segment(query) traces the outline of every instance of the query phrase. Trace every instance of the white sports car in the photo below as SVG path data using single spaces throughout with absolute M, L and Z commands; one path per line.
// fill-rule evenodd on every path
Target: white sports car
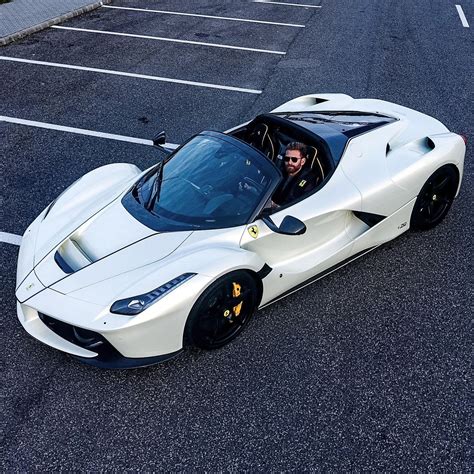
M 84 362 L 103 367 L 137 367 L 159 362 L 177 355 L 187 344 L 206 349 L 219 348 L 238 336 L 257 310 L 315 281 L 326 274 L 410 229 L 429 229 L 443 220 L 460 188 L 466 141 L 436 120 L 424 114 L 382 100 L 356 99 L 340 94 L 302 96 L 225 133 L 206 131 L 193 137 L 150 169 L 142 171 L 132 164 L 113 164 L 91 171 L 67 189 L 37 217 L 24 234 L 18 260 L 16 297 L 18 317 L 26 331 L 41 342 L 74 356 Z M 282 157 L 288 142 L 306 143 L 308 152 L 305 168 L 316 184 L 312 191 L 281 207 L 272 206 L 272 197 L 284 178 Z

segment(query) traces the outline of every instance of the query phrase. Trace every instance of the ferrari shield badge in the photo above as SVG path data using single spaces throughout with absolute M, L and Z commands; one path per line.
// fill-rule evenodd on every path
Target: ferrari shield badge
M 258 237 L 259 231 L 258 227 L 255 225 L 252 226 L 248 228 L 248 230 L 249 233 L 252 238 L 256 239 Z

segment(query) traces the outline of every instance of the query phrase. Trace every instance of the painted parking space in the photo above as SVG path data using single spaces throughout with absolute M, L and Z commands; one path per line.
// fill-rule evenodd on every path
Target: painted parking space
M 190 87 L 213 89 L 228 92 L 228 97 L 221 93 L 212 101 L 224 100 L 227 104 L 238 103 L 237 112 L 243 102 L 240 98 L 230 98 L 231 94 L 261 94 L 260 84 L 266 84 L 269 70 L 279 62 L 278 55 L 286 55 L 286 49 L 300 29 L 267 20 L 266 24 L 221 20 L 214 15 L 210 18 L 168 15 L 165 29 L 155 14 L 148 12 L 104 8 L 98 12 L 72 21 L 44 33 L 42 42 L 37 37 L 3 50 L 0 68 L 17 70 L 17 90 L 33 89 L 36 80 L 47 100 L 25 113 L 21 97 L 8 97 L 4 104 L 5 115 L 23 120 L 63 124 L 68 127 L 103 130 L 96 122 L 108 120 L 119 135 L 134 135 L 135 130 L 128 131 L 126 122 L 120 120 L 121 126 L 115 127 L 115 115 L 100 106 L 94 108 L 102 113 L 97 120 L 87 109 L 87 88 L 104 84 L 108 100 L 119 90 L 109 105 L 115 110 L 117 100 L 141 107 L 143 101 L 129 87 L 143 81 L 155 81 L 156 87 L 139 86 L 150 91 L 150 96 L 158 97 L 162 108 L 161 116 L 168 115 L 168 103 L 163 104 L 161 97 L 168 95 L 169 87 L 162 88 L 166 82 L 177 86 L 176 100 L 190 103 L 185 97 L 194 95 L 186 89 Z M 215 41 L 225 30 L 226 42 L 235 37 L 237 41 L 245 40 L 247 44 L 255 44 L 256 39 L 266 44 L 282 46 L 281 51 L 263 50 L 238 45 L 235 50 L 226 50 L 224 45 L 210 41 L 178 44 L 166 41 L 162 44 L 154 44 L 153 37 L 131 33 L 139 25 L 141 31 L 195 35 L 202 31 L 210 32 L 217 28 L 216 34 L 207 34 Z M 69 104 L 67 117 L 57 119 L 61 104 Z M 77 84 L 79 80 L 83 85 L 82 89 L 74 88 L 74 94 L 70 94 L 66 84 Z M 136 54 L 137 49 L 147 51 L 146 60 Z M 102 35 L 98 41 L 81 36 L 85 35 Z M 80 63 L 71 63 L 73 56 L 81 57 Z M 203 100 L 209 95 L 196 90 L 194 94 L 200 94 Z M 208 47 L 216 48 L 211 56 L 207 51 Z M 87 43 L 94 40 L 94 48 L 88 48 Z M 106 101 L 98 96 L 97 101 L 105 105 Z M 106 79 L 94 77 L 102 74 Z M 56 46 L 66 43 L 66 48 Z M 194 132 L 204 127 L 195 127 Z
M 249 23 L 264 25 L 279 26 L 305 28 L 304 24 L 287 23 L 264 20 L 260 20 L 248 18 L 231 17 L 215 15 L 208 15 L 196 13 L 182 12 L 176 11 L 158 10 L 150 8 L 128 7 L 108 5 L 103 5 L 103 8 L 106 8 L 118 10 L 123 10 L 135 12 L 143 12 L 151 14 L 171 15 L 185 17 L 198 18 L 202 18 L 223 21 L 229 21 Z
M 11 125 L 41 129 L 47 134 L 52 130 L 98 138 L 105 138 L 147 144 L 159 129 L 170 130 L 170 138 L 179 141 L 204 128 L 227 128 L 247 118 L 244 111 L 252 101 L 241 96 L 261 94 L 258 83 L 266 84 L 268 71 L 277 64 L 278 58 L 269 56 L 285 55 L 287 46 L 305 25 L 291 20 L 291 14 L 284 23 L 266 12 L 263 20 L 261 13 L 254 15 L 246 2 L 237 3 L 224 9 L 207 8 L 204 1 L 198 6 L 195 1 L 191 10 L 184 5 L 184 14 L 114 8 L 104 8 L 1 50 L 0 67 L 7 74 L 15 71 L 15 88 L 2 104 L 3 119 Z M 136 32 L 138 25 L 141 31 L 165 35 L 177 34 L 180 44 L 163 36 L 163 44 L 150 46 L 151 39 Z M 223 114 L 202 115 L 195 101 L 214 104 Z M 257 41 L 281 48 L 281 52 L 250 47 Z M 80 37 L 86 33 L 105 36 L 98 41 Z M 176 107 L 184 111 L 188 122 L 183 124 L 180 116 L 176 117 Z M 210 37 L 209 41 L 182 40 L 186 36 L 190 38 Z M 74 58 L 87 58 L 87 64 L 70 62 Z M 233 111 L 233 121 L 225 112 L 230 105 Z M 247 45 L 228 48 L 230 41 Z M 136 50 L 148 52 L 146 62 Z M 211 56 L 208 52 L 208 47 L 217 49 Z M 127 113 L 117 113 L 119 104 Z M 214 42 L 225 38 L 226 44 Z M 91 100 L 94 91 L 101 91 Z M 160 21 L 165 14 L 167 22 Z M 202 14 L 201 5 L 207 11 Z M 174 102 L 167 100 L 173 95 Z M 118 30 L 109 34 L 110 29 Z M 176 57 L 180 60 L 167 60 Z
M 231 106 L 238 120 L 246 119 L 245 113 L 239 113 L 251 100 L 233 96 L 261 94 L 258 84 L 266 84 L 269 70 L 278 63 L 278 58 L 245 46 L 238 50 L 224 51 L 218 45 L 211 56 L 204 44 L 151 44 L 147 39 L 126 31 L 135 31 L 138 24 L 142 31 L 194 35 L 202 31 L 213 32 L 208 35 L 219 39 L 225 30 L 227 43 L 231 38 L 251 44 L 257 39 L 266 44 L 282 46 L 281 55 L 287 54 L 285 48 L 305 24 L 274 22 L 267 12 L 266 20 L 255 19 L 245 3 L 235 3 L 235 7 L 246 8 L 246 19 L 238 11 L 222 18 L 223 11 L 205 10 L 210 15 L 193 17 L 185 7 L 187 15 L 167 14 L 165 27 L 156 12 L 104 8 L 90 15 L 67 22 L 42 34 L 1 50 L 0 69 L 16 72 L 16 90 L 23 92 L 7 97 L 3 105 L 3 113 L 12 119 L 26 123 L 51 123 L 66 128 L 95 131 L 100 134 L 114 133 L 121 136 L 143 136 L 143 131 L 156 116 L 160 117 L 159 123 L 167 126 L 180 102 L 188 104 L 210 99 L 214 105 L 222 103 L 221 111 Z M 176 121 L 170 124 L 172 140 L 178 141 L 204 128 L 211 128 L 222 120 L 215 116 L 210 119 L 202 115 L 196 120 L 199 108 L 183 108 L 192 125 L 183 128 L 190 131 L 175 135 Z M 105 30 L 105 28 L 117 30 L 118 37 L 101 37 L 99 42 L 81 35 L 87 32 Z M 45 99 L 31 102 L 22 93 L 38 89 Z M 129 118 L 115 114 L 118 102 L 128 110 L 135 110 Z M 90 88 L 101 91 L 94 104 L 89 103 Z M 146 60 L 136 54 L 137 49 L 147 51 Z M 174 95 L 174 105 L 162 98 Z M 71 63 L 72 57 L 81 57 L 81 63 Z M 226 127 L 236 124 L 225 119 Z M 193 11 L 202 11 L 195 2 Z M 25 109 L 25 98 L 32 106 Z M 87 46 L 91 39 L 94 43 L 93 49 Z M 156 97 L 150 104 L 149 97 Z M 228 7 L 223 13 L 233 10 Z M 198 89 L 209 89 L 206 93 Z
M 313 9 L 295 8 L 273 8 L 269 5 L 255 3 L 249 0 L 223 1 L 185 0 L 178 3 L 172 0 L 161 0 L 157 1 L 143 0 L 135 0 L 131 2 L 127 0 L 114 0 L 111 5 L 117 6 L 175 11 L 208 15 L 247 18 L 258 20 L 287 23 L 306 24 L 314 13 Z M 316 5 L 320 2 L 316 0 L 310 2 Z
M 85 28 L 76 28 L 56 25 L 50 28 L 66 31 L 72 31 L 85 33 L 104 34 L 115 36 L 124 36 L 130 38 L 146 39 L 150 40 L 174 43 L 178 43 L 183 45 L 187 45 L 226 49 L 230 50 L 245 51 L 269 54 L 285 55 L 285 51 L 279 51 L 267 49 L 248 47 L 228 44 L 189 40 L 157 36 L 111 31 L 98 30 Z
M 187 81 L 180 79 L 175 79 L 166 77 L 147 75 L 115 70 L 97 68 L 93 68 L 86 66 L 42 61 L 20 58 L 4 56 L 0 56 L 0 61 L 4 61 L 8 63 L 17 63 L 56 68 L 71 70 L 85 71 L 98 74 L 107 74 L 115 76 L 130 77 L 138 79 L 151 80 L 160 82 L 164 82 L 204 88 L 246 93 L 255 94 L 261 94 L 260 90 L 240 88 L 238 87 L 191 81 Z
M 264 24 L 230 21 L 226 21 L 210 18 L 170 15 L 165 16 L 140 10 L 119 10 L 103 8 L 92 18 L 83 18 L 70 21 L 58 26 L 79 28 L 83 30 L 93 30 L 110 34 L 115 33 L 137 35 L 161 38 L 170 41 L 189 41 L 188 45 L 204 43 L 200 46 L 213 45 L 220 47 L 249 48 L 249 50 L 256 50 L 285 52 L 289 45 L 300 32 L 301 28 L 288 27 L 277 24 Z M 263 54 L 253 56 L 253 61 L 262 59 Z M 186 52 L 187 48 L 183 47 L 181 51 Z M 191 48 L 195 53 L 198 48 Z M 167 45 L 160 44 L 160 48 Z
M 268 76 L 268 69 L 274 66 L 280 59 L 276 55 L 261 55 L 257 53 L 242 51 L 232 51 L 231 54 L 226 50 L 212 48 L 211 55 L 208 49 L 197 46 L 190 47 L 167 43 L 165 47 L 146 39 L 104 36 L 97 41 L 90 52 L 85 51 L 82 33 L 65 34 L 54 29 L 48 35 L 51 40 L 64 42 L 70 47 L 58 49 L 40 44 L 30 47 L 18 47 L 13 49 L 5 49 L 0 52 L 7 62 L 9 58 L 27 61 L 38 61 L 111 71 L 165 78 L 170 82 L 186 81 L 214 85 L 216 89 L 225 88 L 260 90 L 265 83 Z M 137 49 L 147 51 L 143 57 L 137 57 Z M 74 81 L 74 74 L 71 70 L 71 80 Z M 176 88 L 178 97 L 181 88 Z M 122 51 L 120 55 L 115 54 L 118 50 Z M 37 64 L 32 70 L 38 70 Z M 259 57 L 255 62 L 255 55 Z M 49 77 L 54 81 L 54 76 Z
M 189 136 L 206 128 L 220 128 L 234 125 L 247 116 L 246 111 L 259 94 L 247 93 L 207 88 L 129 77 L 118 76 L 102 73 L 16 63 L 14 68 L 7 67 L 6 62 L 0 61 L 0 70 L 15 71 L 17 88 L 3 102 L 2 114 L 10 117 L 41 122 L 56 123 L 69 127 L 82 128 L 121 135 L 153 138 L 157 131 L 164 129 L 168 132 L 170 142 L 180 142 Z M 35 68 L 35 81 L 31 81 L 32 68 Z M 233 112 L 231 117 L 227 112 L 230 108 Z M 91 98 L 91 92 L 96 96 Z

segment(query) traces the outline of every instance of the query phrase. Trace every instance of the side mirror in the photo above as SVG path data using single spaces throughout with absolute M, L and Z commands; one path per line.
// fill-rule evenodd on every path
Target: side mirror
M 164 145 L 166 142 L 166 135 L 165 131 L 161 131 L 152 141 L 153 141 L 153 145 L 156 146 Z
M 262 218 L 263 221 L 273 232 L 286 235 L 303 235 L 306 231 L 306 225 L 300 220 L 292 216 L 286 215 L 279 227 L 274 223 L 270 216 L 263 215 Z

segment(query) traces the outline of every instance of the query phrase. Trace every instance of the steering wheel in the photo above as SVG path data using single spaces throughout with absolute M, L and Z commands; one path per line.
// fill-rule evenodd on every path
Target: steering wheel
M 243 180 L 244 185 L 242 191 L 247 190 L 251 192 L 256 195 L 260 194 L 264 189 L 264 185 L 260 183 L 249 177 L 244 177 Z

